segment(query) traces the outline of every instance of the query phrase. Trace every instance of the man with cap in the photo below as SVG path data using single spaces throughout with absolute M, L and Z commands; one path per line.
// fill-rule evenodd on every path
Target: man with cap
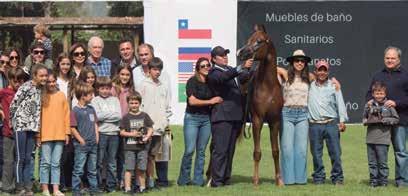
M 230 51 L 220 46 L 215 46 L 211 52 L 211 61 L 213 64 L 213 68 L 209 71 L 207 80 L 210 88 L 215 94 L 216 96 L 220 96 L 224 101 L 221 103 L 214 105 L 211 112 L 212 148 L 213 146 L 211 157 L 211 187 L 217 187 L 231 184 L 230 183 L 233 157 L 235 149 L 236 140 L 243 121 L 242 95 L 239 86 L 248 80 L 249 73 L 248 70 L 252 65 L 252 60 L 247 60 L 245 63 L 234 68 L 228 65 L 228 55 Z
M 328 80 L 329 70 L 329 64 L 324 60 L 320 60 L 315 65 L 315 69 L 314 73 L 316 77 L 315 81 L 311 82 L 309 90 L 308 100 L 309 120 L 309 135 L 311 152 L 313 157 L 313 165 L 314 171 L 312 175 L 314 184 L 321 184 L 325 182 L 325 173 L 322 159 L 323 149 L 323 141 L 325 141 L 327 146 L 332 165 L 331 178 L 332 183 L 338 185 L 343 185 L 344 178 L 341 161 L 340 132 L 344 132 L 346 127 L 344 122 L 348 120 L 347 112 L 341 90 L 336 88 L 332 81 Z

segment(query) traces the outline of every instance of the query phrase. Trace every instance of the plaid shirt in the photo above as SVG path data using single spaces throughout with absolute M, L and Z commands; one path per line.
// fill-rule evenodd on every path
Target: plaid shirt
M 92 62 L 88 59 L 88 64 L 91 65 L 94 70 L 95 70 L 97 77 L 106 76 L 110 77 L 111 75 L 111 61 L 108 59 L 104 57 L 101 57 L 100 61 L 96 63 Z

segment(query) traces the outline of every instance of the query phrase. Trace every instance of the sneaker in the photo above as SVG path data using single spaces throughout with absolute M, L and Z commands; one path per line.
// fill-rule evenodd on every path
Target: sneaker
M 65 196 L 65 194 L 60 191 L 56 191 L 58 192 L 53 193 L 53 196 Z
M 48 191 L 50 190 L 46 190 L 42 192 L 42 196 L 51 196 L 50 192 Z

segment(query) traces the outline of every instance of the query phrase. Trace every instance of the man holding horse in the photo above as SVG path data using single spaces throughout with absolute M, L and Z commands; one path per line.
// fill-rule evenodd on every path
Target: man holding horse
M 224 101 L 221 103 L 214 105 L 211 111 L 211 119 L 212 143 L 213 147 L 211 157 L 211 179 L 212 177 L 211 187 L 218 187 L 230 184 L 233 157 L 235 149 L 235 143 L 242 125 L 243 115 L 242 100 L 242 96 L 239 86 L 247 80 L 249 74 L 248 70 L 252 65 L 252 61 L 248 60 L 244 65 L 240 65 L 234 68 L 228 65 L 228 58 L 229 50 L 217 45 L 211 52 L 211 60 L 213 64 L 213 68 L 208 72 L 208 82 L 210 89 L 214 92 L 215 96 L 220 96 Z

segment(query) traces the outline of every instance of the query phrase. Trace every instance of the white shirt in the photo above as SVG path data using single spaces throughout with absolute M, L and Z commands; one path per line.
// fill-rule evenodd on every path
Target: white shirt
M 68 87 L 69 81 L 66 81 L 59 77 L 57 77 L 57 81 L 56 81 L 58 89 L 62 92 L 63 92 L 66 98 L 68 98 Z

